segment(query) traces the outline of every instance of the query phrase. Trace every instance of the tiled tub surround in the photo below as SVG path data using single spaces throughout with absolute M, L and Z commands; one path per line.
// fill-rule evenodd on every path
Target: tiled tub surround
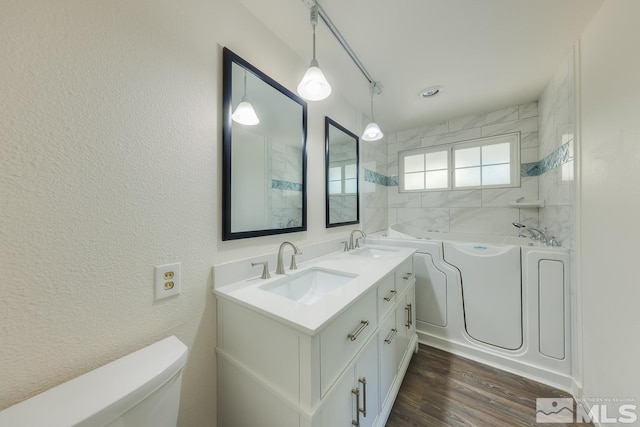
M 538 162 L 538 114 L 537 101 L 487 113 L 459 118 L 419 128 L 389 134 L 388 155 L 388 177 L 386 181 L 388 194 L 389 224 L 401 223 L 427 230 L 435 230 L 445 232 L 479 232 L 487 234 L 515 235 L 518 231 L 511 223 L 518 222 L 537 227 L 539 223 L 538 208 L 510 208 L 508 203 L 522 197 L 528 200 L 535 200 L 539 199 L 538 184 L 539 178 L 535 175 L 521 177 L 521 187 L 514 188 L 467 190 L 430 191 L 419 193 L 399 193 L 397 184 L 398 166 L 398 153 L 410 149 L 459 142 L 484 137 L 516 132 L 521 132 L 521 164 L 530 164 Z
M 554 75 L 539 100 L 539 133 L 540 137 L 539 152 L 540 163 L 539 190 L 540 198 L 545 199 L 545 207 L 540 209 L 539 218 L 540 226 L 548 228 L 550 233 L 556 236 L 565 247 L 573 248 L 575 236 L 574 228 L 575 216 L 575 184 L 573 180 L 574 163 L 573 158 L 573 150 L 575 134 L 575 122 L 576 112 L 574 50 L 571 49 L 557 69 Z
M 364 231 L 370 233 L 386 229 L 389 225 L 388 210 L 388 195 L 389 187 L 384 184 L 380 185 L 381 182 L 386 181 L 388 175 L 387 168 L 387 136 L 378 141 L 365 141 L 360 139 L 359 143 L 360 151 L 360 201 L 361 213 L 360 222 Z M 363 128 L 368 122 L 365 117 L 363 120 Z

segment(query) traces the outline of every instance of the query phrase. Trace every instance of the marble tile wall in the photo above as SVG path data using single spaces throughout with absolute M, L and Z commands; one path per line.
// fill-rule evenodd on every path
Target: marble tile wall
M 575 184 L 573 180 L 574 163 L 573 158 L 573 150 L 575 134 L 576 101 L 575 94 L 575 71 L 574 50 L 571 49 L 557 69 L 539 100 L 539 132 L 540 136 L 539 153 L 540 162 L 539 189 L 540 197 L 545 200 L 545 207 L 539 210 L 540 226 L 556 237 L 565 246 L 570 248 L 574 247 L 575 233 L 574 229 L 575 215 Z
M 506 235 L 517 235 L 518 231 L 511 223 L 518 222 L 537 227 L 539 224 L 538 209 L 522 209 L 509 207 L 509 203 L 521 197 L 530 200 L 538 200 L 538 173 L 521 176 L 521 187 L 502 189 L 433 191 L 418 193 L 399 193 L 397 180 L 398 170 L 398 153 L 409 149 L 458 142 L 483 137 L 515 132 L 521 132 L 521 164 L 538 164 L 538 109 L 537 102 L 510 107 L 487 113 L 458 118 L 414 129 L 396 132 L 388 137 L 387 160 L 387 171 L 389 178 L 387 182 L 389 224 L 401 223 L 429 230 L 448 232 L 463 232 Z
M 302 159 L 300 148 L 290 144 L 277 144 L 270 142 L 271 146 L 270 151 L 271 192 L 270 196 L 270 217 L 269 219 L 271 228 L 280 228 L 300 226 L 302 223 L 302 201 L 301 197 L 302 185 L 302 179 L 299 172 L 302 167 Z
M 361 193 L 360 206 L 360 221 L 363 229 L 366 233 L 370 233 L 388 228 L 389 223 L 387 206 L 388 192 L 387 145 L 390 137 L 386 135 L 382 140 L 370 142 L 360 139 L 359 143 L 360 153 L 360 189 Z M 366 124 L 366 117 L 362 116 L 363 129 Z

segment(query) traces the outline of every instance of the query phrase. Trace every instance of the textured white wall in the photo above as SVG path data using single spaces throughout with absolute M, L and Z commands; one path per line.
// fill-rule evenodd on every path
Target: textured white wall
M 184 377 L 180 426 L 215 426 L 215 303 L 212 293 L 211 266 L 220 262 L 275 250 L 283 236 L 232 242 L 220 242 L 220 158 L 221 48 L 227 46 L 292 90 L 307 65 L 234 0 L 190 0 L 181 2 L 152 0 L 72 1 L 3 0 L 0 15 L 0 258 L 3 266 L 0 305 L 0 405 L 1 409 L 174 333 L 191 348 Z M 324 228 L 324 113 L 357 132 L 358 112 L 335 95 L 329 101 L 309 106 L 309 232 L 286 236 L 301 244 L 330 239 L 348 231 Z M 153 265 L 182 261 L 182 295 L 157 302 L 153 300 Z M 308 12 L 301 3 L 291 18 L 308 19 Z
M 581 38 L 580 97 L 582 132 L 580 156 L 581 172 L 580 181 L 581 226 L 578 237 L 579 283 L 582 296 L 583 362 L 584 395 L 591 397 L 620 397 L 640 399 L 640 342 L 637 337 L 637 330 L 640 323 L 640 289 L 637 272 L 640 236 L 637 220 L 640 209 L 640 170 L 638 166 L 640 159 L 640 62 L 637 43 L 640 38 L 640 28 L 636 22 L 640 12 L 640 3 L 636 0 L 606 1 Z

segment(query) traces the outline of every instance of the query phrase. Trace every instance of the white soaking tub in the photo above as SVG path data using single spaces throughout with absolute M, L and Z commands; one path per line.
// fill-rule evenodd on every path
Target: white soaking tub
M 572 388 L 570 273 L 570 252 L 565 248 L 543 246 L 527 238 L 466 233 L 446 233 L 425 231 L 402 225 L 394 225 L 388 230 L 367 235 L 366 243 L 385 244 L 415 248 L 414 263 L 416 278 L 416 312 L 419 341 L 568 391 Z

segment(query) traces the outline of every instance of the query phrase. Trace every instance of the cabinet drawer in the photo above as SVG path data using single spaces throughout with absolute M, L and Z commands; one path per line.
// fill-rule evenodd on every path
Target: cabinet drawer
M 414 276 L 413 261 L 413 255 L 406 260 L 399 266 L 397 268 L 395 272 L 395 281 L 396 289 L 399 294 L 403 292 L 409 284 L 413 283 Z
M 383 403 L 383 405 L 386 400 L 398 370 L 397 351 L 398 330 L 396 326 L 396 318 L 395 313 L 390 315 L 382 321 L 379 331 L 380 365 L 380 397 Z
M 395 286 L 394 275 L 390 274 L 379 282 L 378 287 L 378 308 L 379 318 L 383 319 L 389 311 L 393 308 L 397 301 L 397 291 L 395 290 Z
M 321 397 L 324 395 L 355 355 L 377 328 L 376 289 L 374 288 L 361 297 L 356 303 L 341 314 L 320 333 L 320 377 Z

